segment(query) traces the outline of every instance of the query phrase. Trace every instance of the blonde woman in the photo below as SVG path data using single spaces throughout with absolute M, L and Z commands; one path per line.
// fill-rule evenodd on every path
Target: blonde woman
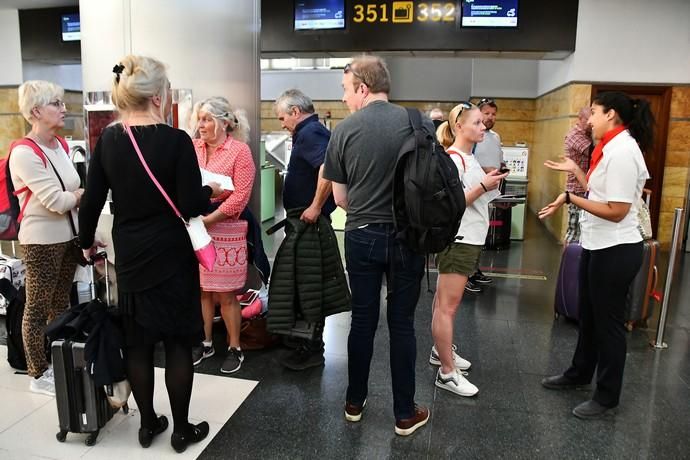
M 113 69 L 113 101 L 120 112 L 122 123 L 105 128 L 98 142 L 89 167 L 88 180 L 89 188 L 83 198 L 80 213 L 80 241 L 86 255 L 90 254 L 98 219 L 110 188 L 114 209 L 113 239 L 117 265 L 119 307 L 122 313 L 127 345 L 127 373 L 141 417 L 141 427 L 137 436 L 142 447 L 149 447 L 155 436 L 166 430 L 168 423 L 166 416 L 157 416 L 153 406 L 154 380 L 153 356 L 155 343 L 163 341 L 165 349 L 165 377 L 174 423 L 171 445 L 178 452 L 184 451 L 189 443 L 201 441 L 208 435 L 209 423 L 189 424 L 188 417 L 194 372 L 191 359 L 192 347 L 201 339 L 203 326 L 200 310 L 199 267 L 186 230 L 145 170 L 124 127 L 129 126 L 149 168 L 185 218 L 198 216 L 209 206 L 209 198 L 223 192 L 219 185 L 201 186 L 201 177 L 191 139 L 184 131 L 172 128 L 164 123 L 171 109 L 170 85 L 164 65 L 155 59 L 137 56 L 126 56 Z
M 20 206 L 25 206 L 18 236 L 26 266 L 26 301 L 22 327 L 22 334 L 25 350 L 31 391 L 51 395 L 55 393 L 52 368 L 47 361 L 45 351 L 45 329 L 48 322 L 65 310 L 69 303 L 69 294 L 78 259 L 78 251 L 73 242 L 77 221 L 76 209 L 79 205 L 83 192 L 79 187 L 80 180 L 65 150 L 57 138 L 57 131 L 63 127 L 66 110 L 63 100 L 64 90 L 59 86 L 47 81 L 27 81 L 19 87 L 19 107 L 24 117 L 31 125 L 31 130 L 26 137 L 43 153 L 43 158 L 29 145 L 17 145 L 10 152 L 9 166 L 14 189 L 19 192 L 18 199 Z
M 249 201 L 255 176 L 254 161 L 248 145 L 249 125 L 244 111 L 234 109 L 224 97 L 213 97 L 196 103 L 191 122 L 197 125 L 191 130 L 196 133 L 194 141 L 199 166 L 211 172 L 227 176 L 233 180 L 234 190 L 225 192 L 214 200 L 211 212 L 206 215 L 203 220 L 215 242 L 217 250 L 223 251 L 225 243 L 235 235 L 237 228 L 231 224 L 236 222 Z M 215 305 L 220 304 L 221 312 L 228 334 L 229 340 L 226 357 L 220 369 L 222 373 L 230 374 L 239 371 L 244 360 L 244 355 L 240 347 L 241 307 L 234 291 L 242 287 L 246 278 L 246 265 L 243 271 L 236 263 L 216 264 L 212 272 L 201 268 L 201 294 L 205 336 L 202 345 L 194 349 L 193 360 L 195 365 L 216 353 L 212 344 L 212 329 Z M 227 259 L 223 254 L 222 261 Z
M 474 273 L 489 227 L 488 202 L 499 193 L 488 193 L 497 189 L 501 181 L 507 174 L 500 174 L 497 169 L 486 174 L 472 153 L 472 147 L 483 139 L 486 128 L 482 121 L 482 114 L 476 105 L 466 102 L 462 102 L 451 110 L 448 120 L 440 125 L 437 131 L 437 138 L 457 167 L 464 189 L 467 206 L 454 242 L 437 256 L 438 277 L 436 294 L 434 298 L 432 325 L 432 333 L 434 341 L 430 357 L 430 364 L 440 365 L 435 382 L 436 386 L 462 396 L 470 397 L 478 393 L 479 389 L 464 377 L 463 372 L 470 367 L 471 363 L 456 353 L 456 347 L 453 343 L 453 333 L 455 316 L 460 305 L 468 278 Z

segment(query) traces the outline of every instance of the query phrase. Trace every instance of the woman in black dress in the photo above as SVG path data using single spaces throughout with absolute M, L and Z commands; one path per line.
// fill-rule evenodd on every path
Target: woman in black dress
M 218 184 L 203 187 L 192 141 L 186 133 L 164 124 L 171 107 L 170 84 L 163 64 L 152 58 L 127 55 L 114 69 L 113 100 L 119 111 L 123 122 L 105 128 L 96 146 L 89 166 L 88 189 L 83 196 L 80 209 L 80 243 L 87 257 L 94 251 L 94 232 L 109 189 L 112 193 L 114 213 L 113 236 L 118 284 L 119 307 L 122 314 L 127 346 L 127 373 L 141 416 L 139 441 L 143 448 L 150 446 L 153 437 L 165 431 L 169 423 L 165 416 L 157 416 L 153 407 L 154 375 L 153 357 L 155 343 L 162 341 L 165 347 L 165 378 L 175 426 L 170 441 L 176 451 L 183 452 L 189 443 L 200 441 L 207 436 L 209 427 L 206 421 L 192 426 L 187 420 L 193 380 L 191 348 L 203 338 L 199 283 L 199 268 L 186 230 L 145 170 L 124 127 L 129 125 L 151 171 L 185 218 L 198 216 L 208 208 L 210 198 L 222 192 Z

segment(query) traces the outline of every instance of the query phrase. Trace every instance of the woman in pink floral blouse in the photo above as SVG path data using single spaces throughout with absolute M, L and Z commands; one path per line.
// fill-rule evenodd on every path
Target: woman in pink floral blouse
M 194 133 L 194 143 L 200 167 L 213 173 L 229 176 L 235 188 L 212 200 L 214 210 L 204 217 L 205 224 L 216 245 L 217 258 L 213 271 L 208 271 L 200 266 L 200 272 L 205 339 L 202 345 L 193 351 L 194 365 L 215 354 L 212 342 L 212 327 L 216 304 L 220 304 L 222 317 L 227 328 L 229 340 L 227 356 L 220 369 L 222 373 L 233 373 L 239 370 L 244 359 L 240 346 L 241 307 L 234 292 L 245 284 L 247 267 L 246 230 L 247 221 L 239 221 L 239 216 L 249 201 L 255 176 L 255 164 L 248 144 L 249 126 L 244 111 L 234 109 L 226 99 L 221 97 L 213 97 L 196 103 L 191 122 L 195 124 Z

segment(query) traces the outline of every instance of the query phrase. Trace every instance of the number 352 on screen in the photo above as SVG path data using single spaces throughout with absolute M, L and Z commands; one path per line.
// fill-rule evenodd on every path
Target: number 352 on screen
M 393 1 L 391 5 L 384 3 L 354 4 L 354 9 L 353 22 L 358 23 L 412 23 L 415 19 L 420 22 L 456 22 L 456 4 L 448 2 L 424 2 L 415 4 L 411 1 Z

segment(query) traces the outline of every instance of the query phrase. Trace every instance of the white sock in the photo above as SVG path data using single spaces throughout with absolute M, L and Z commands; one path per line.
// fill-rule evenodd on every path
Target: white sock
M 212 340 L 207 341 L 205 340 L 202 342 L 203 346 L 207 347 L 211 347 L 212 345 Z
M 442 372 L 440 368 L 439 369 L 439 373 L 442 378 L 446 378 L 452 376 L 455 372 L 455 370 L 451 371 L 451 373 L 446 374 Z

